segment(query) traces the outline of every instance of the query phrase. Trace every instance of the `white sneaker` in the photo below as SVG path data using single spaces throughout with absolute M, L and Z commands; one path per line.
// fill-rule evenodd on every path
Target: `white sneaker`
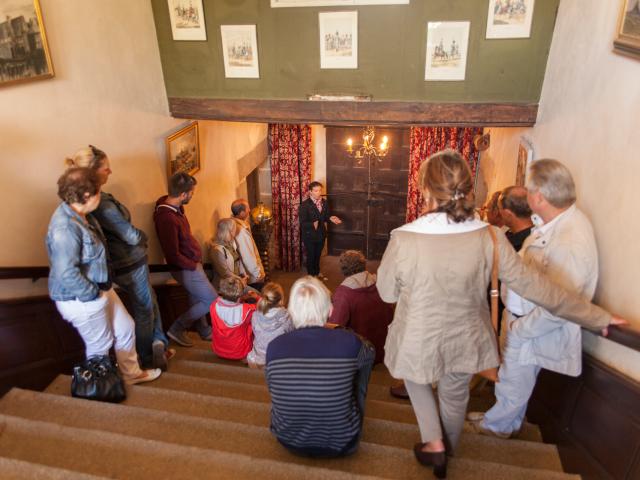
M 479 422 L 483 420 L 486 413 L 482 412 L 477 412 L 473 411 L 475 412 L 468 412 L 466 416 L 466 419 L 472 422 Z
M 126 385 L 133 385 L 152 381 L 156 379 L 161 376 L 162 371 L 158 368 L 154 368 L 156 369 L 143 370 L 143 373 L 139 376 L 135 378 L 125 380 Z

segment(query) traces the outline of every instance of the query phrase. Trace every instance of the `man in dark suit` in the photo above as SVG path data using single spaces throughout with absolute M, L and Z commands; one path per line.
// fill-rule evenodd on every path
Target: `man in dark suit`
M 329 221 L 335 224 L 340 224 L 343 222 L 337 216 L 330 216 L 326 199 L 322 199 L 322 190 L 323 186 L 320 182 L 314 181 L 309 186 L 309 198 L 305 200 L 300 204 L 299 211 L 299 220 L 301 228 L 301 235 L 307 254 L 307 272 L 309 275 L 316 276 L 324 280 L 328 280 L 320 272 L 320 259 L 327 233 L 327 222 Z

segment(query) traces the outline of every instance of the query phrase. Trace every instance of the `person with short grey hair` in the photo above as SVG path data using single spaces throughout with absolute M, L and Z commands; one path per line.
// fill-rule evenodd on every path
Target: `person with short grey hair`
M 317 278 L 306 276 L 296 281 L 291 289 L 288 309 L 295 327 L 294 331 L 280 335 L 269 343 L 266 354 L 266 379 L 272 399 L 271 420 L 271 430 L 281 444 L 294 453 L 305 456 L 322 457 L 333 457 L 347 455 L 356 451 L 361 436 L 367 387 L 375 353 L 370 343 L 348 330 L 324 328 L 331 309 L 330 292 Z M 331 406 L 331 414 L 327 416 L 327 406 Z
M 258 248 L 253 238 L 249 221 L 250 211 L 250 207 L 247 199 L 236 199 L 231 206 L 231 210 L 233 218 L 238 226 L 238 230 L 235 241 L 239 255 L 245 271 L 248 277 L 248 284 L 257 290 L 261 290 L 265 282 L 265 273 Z
M 495 387 L 496 403 L 487 413 L 471 412 L 468 417 L 477 432 L 508 439 L 520 430 L 530 396 L 534 388 L 539 371 L 543 368 L 570 376 L 578 376 L 581 372 L 582 347 L 580 326 L 551 313 L 546 309 L 521 297 L 511 290 L 502 293 L 506 309 L 503 319 L 508 331 L 499 372 L 499 381 Z M 521 254 L 525 263 L 534 267 L 563 288 L 588 300 L 593 299 L 598 277 L 598 253 L 590 220 L 575 206 L 576 195 L 574 181 L 568 169 L 556 159 L 542 159 L 531 164 L 526 184 L 528 203 L 532 211 L 540 217 L 543 223 L 535 227 L 524 243 Z

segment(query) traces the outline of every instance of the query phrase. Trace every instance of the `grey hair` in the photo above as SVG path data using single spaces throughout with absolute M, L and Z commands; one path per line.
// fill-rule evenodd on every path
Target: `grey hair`
M 235 233 L 237 228 L 235 220 L 232 218 L 226 218 L 219 221 L 217 225 L 216 235 L 215 237 L 217 242 L 223 244 L 228 244 L 232 242 L 235 237 L 234 233 Z
M 288 306 L 288 310 L 292 320 L 293 324 L 296 329 L 314 326 L 324 326 L 329 316 L 331 308 L 330 292 L 325 285 L 316 278 L 310 276 L 306 276 L 297 280 L 291 288 Z
M 576 202 L 576 194 L 575 185 L 570 171 L 560 162 L 553 159 L 541 159 L 534 162 L 530 165 L 527 177 L 526 188 L 531 192 L 539 191 L 550 204 L 557 208 L 565 208 Z

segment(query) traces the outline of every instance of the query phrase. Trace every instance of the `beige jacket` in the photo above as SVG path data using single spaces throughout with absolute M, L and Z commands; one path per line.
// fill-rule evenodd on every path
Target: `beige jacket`
M 591 300 L 596 290 L 598 275 L 598 255 L 592 227 L 586 216 L 573 205 L 549 223 L 535 229 L 525 242 L 522 249 L 523 261 L 566 289 L 580 295 L 587 300 Z M 523 339 L 519 360 L 520 364 L 534 364 L 544 368 L 568 375 L 576 376 L 581 373 L 582 348 L 580 327 L 552 314 L 543 308 L 525 301 L 517 302 L 519 298 L 508 291 L 506 301 L 507 308 L 522 316 L 514 322 L 509 335 L 515 335 Z
M 382 299 L 389 303 L 397 302 L 394 320 L 390 326 L 385 346 L 385 363 L 394 377 L 425 385 L 436 380 L 451 372 L 474 373 L 497 366 L 499 362 L 486 294 L 492 266 L 493 243 L 486 224 L 477 220 L 456 224 L 449 221 L 445 214 L 428 214 L 394 231 L 378 270 L 377 287 Z M 494 228 L 498 240 L 499 256 L 499 277 L 510 289 L 561 317 L 591 329 L 600 329 L 609 324 L 611 317 L 607 312 L 574 294 L 565 291 L 542 276 L 536 269 L 526 266 L 515 252 L 502 232 Z
M 248 223 L 238 218 L 234 218 L 239 227 L 238 234 L 235 240 L 241 259 L 244 269 L 249 277 L 249 283 L 254 283 L 263 281 L 265 277 L 265 273 L 257 246 L 254 240 Z

